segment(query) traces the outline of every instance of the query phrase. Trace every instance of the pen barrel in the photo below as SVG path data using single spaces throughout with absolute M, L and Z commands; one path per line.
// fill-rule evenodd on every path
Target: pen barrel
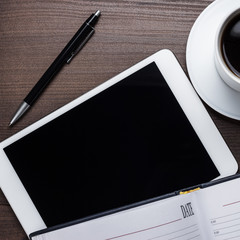
M 88 24 L 87 20 L 79 29 L 76 33 L 64 48 L 54 61 L 36 84 L 29 93 L 24 100 L 25 102 L 31 106 L 33 105 L 33 104 L 48 85 L 51 81 L 52 79 L 60 70 L 67 62 L 72 55 L 80 45 L 87 42 L 86 39 L 90 34 L 92 35 L 94 31 L 94 28 Z

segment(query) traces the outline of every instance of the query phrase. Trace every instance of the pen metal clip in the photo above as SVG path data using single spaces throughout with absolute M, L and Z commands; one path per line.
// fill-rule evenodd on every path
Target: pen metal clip
M 71 54 L 70 58 L 66 61 L 68 65 L 70 63 L 74 56 L 76 56 L 78 53 L 83 47 L 91 37 L 93 35 L 94 31 L 94 29 L 93 29 L 84 40 Z

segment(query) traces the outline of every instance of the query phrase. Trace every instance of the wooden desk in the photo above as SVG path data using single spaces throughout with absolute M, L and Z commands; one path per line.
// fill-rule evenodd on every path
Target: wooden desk
M 163 48 L 169 48 L 175 53 L 186 73 L 185 55 L 187 39 L 192 25 L 203 9 L 209 5 L 214 0 L 166 0 L 100 1 L 93 1 L 89 0 L 83 1 L 72 0 L 68 1 L 36 1 L 24 0 L 20 1 L 6 0 L 1 0 L 0 5 L 0 117 L 0 142 L 10 136 L 103 82 L 157 51 Z M 102 15 L 96 29 L 95 35 L 73 61 L 61 71 L 29 112 L 13 127 L 9 129 L 8 124 L 16 109 L 25 96 L 63 48 L 86 18 L 98 9 L 102 11 Z M 0 240 L 23 240 L 27 238 L 3 194 L 0 191 Z M 240 123 L 226 118 L 206 107 L 237 160 L 240 161 Z

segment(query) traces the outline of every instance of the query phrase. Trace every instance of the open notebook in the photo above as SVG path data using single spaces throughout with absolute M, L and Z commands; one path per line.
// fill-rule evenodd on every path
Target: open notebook
M 175 239 L 180 240 L 214 239 L 218 240 L 235 239 L 240 239 L 240 175 L 226 178 L 197 186 L 190 190 L 172 194 L 172 196 L 168 195 L 165 199 L 156 201 L 120 212 L 80 223 L 76 223 L 70 226 L 64 225 L 35 233 L 31 235 L 32 240 L 67 240 L 65 239 L 77 240 L 81 239 L 88 240 L 165 240 Z

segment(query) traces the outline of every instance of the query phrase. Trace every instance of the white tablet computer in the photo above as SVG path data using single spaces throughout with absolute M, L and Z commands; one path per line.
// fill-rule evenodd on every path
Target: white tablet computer
M 236 173 L 238 165 L 174 56 L 169 50 L 162 50 L 139 63 L 42 119 L 6 140 L 0 144 L 0 185 L 27 234 L 48 227 L 140 202 L 184 188 Z

